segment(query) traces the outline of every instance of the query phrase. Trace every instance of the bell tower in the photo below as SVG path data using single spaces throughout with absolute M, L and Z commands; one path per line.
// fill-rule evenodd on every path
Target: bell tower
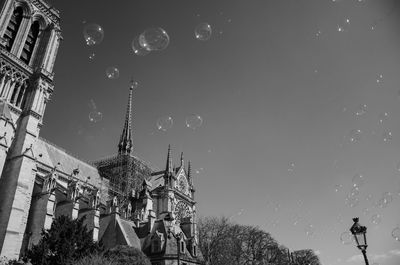
M 18 258 L 27 221 L 36 174 L 35 146 L 43 121 L 43 117 L 47 103 L 53 91 L 54 64 L 61 38 L 60 21 L 59 12 L 51 6 L 44 0 L 2 0 L 0 18 L 0 170 L 1 174 L 0 181 L 0 256 L 5 256 L 9 258 Z

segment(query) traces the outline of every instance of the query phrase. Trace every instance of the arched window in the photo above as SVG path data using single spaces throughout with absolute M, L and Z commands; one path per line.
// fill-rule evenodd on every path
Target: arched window
M 27 37 L 20 57 L 22 61 L 29 65 L 30 60 L 35 46 L 36 41 L 38 37 L 40 27 L 39 22 L 40 21 L 34 21 L 32 24 Z
M 7 51 L 11 51 L 11 49 L 15 40 L 19 28 L 22 20 L 23 15 L 23 11 L 22 7 L 17 7 L 14 11 L 10 19 L 9 23 L 3 36 L 3 38 L 6 42 L 5 47 Z
M 180 244 L 180 252 L 183 253 L 185 252 L 185 245 L 184 241 L 181 241 Z
M 193 246 L 193 256 L 197 256 L 197 250 L 196 246 Z

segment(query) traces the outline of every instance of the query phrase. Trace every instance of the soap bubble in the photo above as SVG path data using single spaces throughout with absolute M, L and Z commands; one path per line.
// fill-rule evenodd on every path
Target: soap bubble
M 386 192 L 382 195 L 381 199 L 378 200 L 377 205 L 377 206 L 381 208 L 385 208 L 392 202 L 393 198 L 391 193 L 390 192 Z
M 304 230 L 306 235 L 306 236 L 311 237 L 313 236 L 315 232 L 315 228 L 312 224 L 308 224 L 308 226 L 307 224 Z
M 372 224 L 377 225 L 381 223 L 381 215 L 379 214 L 376 214 L 372 215 L 370 220 Z
M 202 120 L 201 116 L 194 114 L 191 115 L 186 118 L 185 124 L 186 122 L 186 127 L 190 128 L 194 130 L 198 128 L 202 125 L 203 121 L 203 118 Z
M 132 80 L 130 84 L 133 89 L 136 89 L 139 85 L 140 84 L 136 81 Z
M 132 40 L 131 47 L 132 49 L 135 54 L 140 56 L 144 56 L 150 53 L 150 51 L 140 45 L 139 40 L 139 36 L 137 36 Z
M 365 181 L 365 177 L 362 175 L 357 173 L 357 174 L 354 175 L 352 179 L 353 187 L 358 187 L 358 188 L 364 185 Z
M 93 61 L 96 55 L 95 53 L 93 53 L 89 54 L 89 58 L 88 56 L 89 60 L 91 60 L 92 62 L 92 59 Z
M 371 201 L 373 199 L 373 195 L 371 194 L 366 195 L 366 199 L 365 197 L 366 201 Z
M 293 172 L 295 167 L 295 163 L 293 162 L 289 162 L 288 165 L 288 170 L 289 172 Z
M 392 237 L 397 241 L 400 241 L 400 227 L 397 227 L 393 229 L 391 235 L 392 233 Z
M 156 123 L 157 129 L 162 131 L 166 131 L 172 128 L 173 122 L 173 121 L 172 117 L 168 116 L 164 116 L 164 117 L 159 118 Z
M 335 187 L 335 192 L 338 192 L 342 190 L 343 186 L 344 185 L 338 184 L 336 184 Z
M 362 211 L 363 214 L 367 216 L 368 214 L 369 216 L 370 212 L 369 208 L 364 208 Z
M 155 28 L 150 28 L 144 31 L 139 37 L 139 45 L 149 51 L 157 51 L 164 50 L 168 45 L 170 40 L 168 35 L 166 31 L 163 29 L 159 27 Z
M 385 113 L 381 113 L 378 118 L 379 119 L 379 123 L 381 124 L 388 119 L 389 115 L 387 112 L 383 112 Z
M 392 140 L 392 136 L 393 136 L 391 131 L 387 130 L 385 130 L 382 134 L 382 139 L 384 142 L 388 142 Z
M 359 116 L 360 116 L 366 113 L 367 109 L 367 105 L 365 104 L 360 104 L 357 109 L 356 111 L 356 115 Z
M 353 236 L 350 231 L 346 231 L 342 233 L 341 232 L 340 237 L 341 243 L 347 245 L 353 243 L 355 239 L 354 240 L 354 236 Z
M 212 30 L 210 25 L 207 23 L 200 23 L 195 29 L 195 35 L 196 39 L 203 41 L 206 41 L 210 39 L 212 34 Z
M 85 25 L 83 31 L 84 38 L 86 42 L 87 45 L 90 46 L 97 45 L 101 43 L 104 37 L 104 32 L 102 28 L 102 27 L 97 24 L 93 23 L 91 23 Z
M 118 68 L 117 68 L 113 66 L 112 67 L 108 67 L 106 70 L 106 75 L 108 79 L 118 79 L 119 77 L 119 72 Z
M 359 203 L 359 198 L 357 197 L 351 197 L 350 195 L 346 197 L 345 202 L 346 205 L 352 208 L 357 206 Z
M 89 113 L 89 121 L 95 123 L 96 123 L 102 120 L 102 115 L 103 117 L 102 113 L 96 110 L 95 110 Z
M 350 197 L 354 197 L 358 195 L 359 195 L 359 190 L 358 186 L 354 186 L 351 190 L 349 196 Z
M 348 18 L 346 18 L 341 24 L 337 25 L 337 31 L 340 32 L 347 32 L 350 24 L 350 19 Z
M 348 136 L 348 138 L 351 144 L 352 143 L 356 143 L 360 141 L 361 140 L 362 132 L 360 129 L 354 129 L 352 130 L 351 130 Z
M 384 75 L 380 74 L 378 76 L 377 74 L 376 82 L 379 84 L 383 82 L 383 76 Z

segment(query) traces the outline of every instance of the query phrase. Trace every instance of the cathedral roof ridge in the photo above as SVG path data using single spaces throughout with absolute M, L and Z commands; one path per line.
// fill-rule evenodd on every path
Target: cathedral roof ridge
M 149 162 L 137 156 L 138 155 L 129 154 L 128 156 L 136 160 L 144 165 L 148 167 L 154 172 L 160 171 L 160 169 Z M 108 155 L 109 156 L 104 156 L 91 162 L 91 164 L 92 164 L 96 165 L 101 163 L 102 162 L 106 162 L 112 160 L 114 160 L 125 155 L 116 154 Z
M 44 138 L 39 136 L 38 139 L 47 144 L 52 146 L 60 151 L 61 151 L 70 156 L 86 164 L 91 167 L 96 168 L 94 164 L 89 161 L 85 160 L 74 154 L 73 154 L 65 149 L 59 146 Z

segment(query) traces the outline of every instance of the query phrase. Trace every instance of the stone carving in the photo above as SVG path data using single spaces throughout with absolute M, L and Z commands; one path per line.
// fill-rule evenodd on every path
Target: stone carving
M 100 204 L 100 191 L 97 189 L 92 189 L 89 195 L 89 206 L 94 209 L 98 209 L 98 208 Z
M 42 192 L 45 193 L 52 193 L 55 189 L 57 184 L 57 180 L 56 178 L 57 176 L 55 172 L 53 171 L 47 176 L 46 177 L 43 182 Z
M 74 202 L 77 202 L 80 198 L 80 193 L 81 189 L 80 184 L 76 181 L 71 181 L 68 185 L 68 193 L 67 195 L 68 199 Z

